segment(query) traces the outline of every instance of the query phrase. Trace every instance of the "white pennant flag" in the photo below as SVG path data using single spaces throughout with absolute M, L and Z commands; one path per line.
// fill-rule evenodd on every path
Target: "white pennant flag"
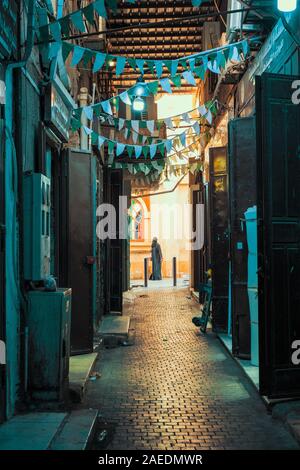
M 166 125 L 169 129 L 174 129 L 173 123 L 171 118 L 169 117 L 170 118 L 165 118 L 164 121 Z
M 131 100 L 127 92 L 126 91 L 122 93 L 119 96 L 122 101 L 126 104 L 131 105 Z
M 132 138 L 135 145 L 137 142 L 138 136 L 138 132 L 137 134 L 134 130 L 132 133 Z
M 198 111 L 201 116 L 203 117 L 207 112 L 207 110 L 205 106 L 203 105 L 202 105 L 198 107 Z
M 190 117 L 188 113 L 183 113 L 182 116 L 182 120 L 187 123 L 190 123 Z
M 139 121 L 137 120 L 132 120 L 131 123 L 131 127 L 137 132 L 139 132 Z
M 150 121 L 146 121 L 147 128 L 151 134 L 154 132 L 154 120 L 148 120 Z
M 125 119 L 121 118 L 119 118 L 118 129 L 120 132 L 123 128 L 125 123 Z
M 210 110 L 208 110 L 207 113 L 206 118 L 210 125 L 211 123 L 212 125 L 212 114 Z

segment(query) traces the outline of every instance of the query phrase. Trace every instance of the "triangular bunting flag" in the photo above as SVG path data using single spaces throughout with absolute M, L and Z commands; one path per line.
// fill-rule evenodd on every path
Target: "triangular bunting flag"
M 116 68 L 116 76 L 117 76 L 121 75 L 123 71 L 126 64 L 126 58 L 124 57 L 119 56 L 117 57 Z
M 124 152 L 126 145 L 118 142 L 116 146 L 116 156 L 119 156 Z
M 154 132 L 154 120 L 150 120 L 146 121 L 147 128 L 151 134 Z
M 155 157 L 157 150 L 157 146 L 156 144 L 152 144 L 151 146 L 150 144 L 150 157 L 151 159 Z
M 85 32 L 85 26 L 82 15 L 82 11 L 80 10 L 78 10 L 70 15 L 71 20 L 76 29 L 80 31 L 81 32 Z
M 95 61 L 93 67 L 93 73 L 97 72 L 100 68 L 101 69 L 105 62 L 106 56 L 106 54 L 102 53 L 97 53 L 95 59 Z
M 73 50 L 73 55 L 71 63 L 71 67 L 73 67 L 77 65 L 81 60 L 83 56 L 84 52 L 84 48 L 78 47 L 80 46 L 75 46 Z
M 124 92 L 119 95 L 119 96 L 122 101 L 126 104 L 131 105 L 132 103 L 127 91 Z
M 159 60 L 158 61 L 154 61 L 155 68 L 156 70 L 156 74 L 158 78 L 160 78 L 163 72 L 163 62 Z
M 106 101 L 101 102 L 102 108 L 104 112 L 111 115 L 113 114 L 112 111 L 111 107 L 110 100 L 106 100 Z
M 142 146 L 136 145 L 134 146 L 135 152 L 135 157 L 138 158 L 141 156 L 142 150 Z
M 195 86 L 196 84 L 195 78 L 194 77 L 191 71 L 184 71 L 182 74 L 187 83 L 192 85 Z
M 162 89 L 168 93 L 172 93 L 172 90 L 170 82 L 168 78 L 163 78 L 165 79 L 161 79 L 160 82 Z

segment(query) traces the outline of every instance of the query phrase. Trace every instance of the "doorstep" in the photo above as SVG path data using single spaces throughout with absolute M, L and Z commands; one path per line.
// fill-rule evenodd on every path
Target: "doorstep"
M 226 334 L 224 333 L 218 333 L 217 335 L 220 340 L 235 361 L 243 370 L 247 377 L 257 390 L 258 392 L 259 388 L 259 369 L 257 366 L 253 366 L 250 361 L 251 360 L 245 360 L 235 357 L 232 353 L 232 338 Z
M 254 386 L 259 394 L 260 398 L 262 399 L 268 410 L 273 412 L 273 408 L 277 405 L 282 404 L 287 404 L 297 402 L 300 398 L 286 398 L 270 399 L 266 396 L 262 396 L 259 392 L 259 367 L 251 364 L 250 360 L 245 360 L 235 357 L 232 353 L 232 338 L 224 333 L 218 333 L 217 335 L 219 339 L 235 361 L 242 369 L 252 385 Z
M 86 386 L 95 363 L 99 353 L 91 353 L 87 354 L 72 356 L 70 357 L 69 370 L 69 387 L 70 397 L 73 402 L 81 402 L 86 390 Z
M 289 429 L 290 432 L 300 445 L 300 400 L 298 399 L 297 401 L 293 400 L 288 402 L 275 404 L 272 410 L 272 416 L 274 419 L 278 419 L 283 422 L 285 426 Z
M 0 426 L 0 450 L 44 450 L 48 449 L 52 441 L 57 433 L 61 428 L 67 416 L 67 413 L 41 412 L 33 412 L 35 413 L 21 414 L 14 417 Z
M 99 330 L 99 334 L 103 341 L 104 346 L 109 347 L 113 347 L 123 343 L 127 342 L 129 337 L 130 317 L 129 315 L 116 316 L 114 315 L 106 315 L 102 320 Z
M 199 292 L 194 290 L 195 289 L 191 289 L 191 294 L 193 298 L 197 301 L 198 304 L 199 302 Z
M 52 441 L 49 447 L 50 450 L 87 450 L 90 446 L 94 437 L 97 425 L 98 410 L 90 409 L 73 410 L 65 419 L 63 425 L 58 431 Z

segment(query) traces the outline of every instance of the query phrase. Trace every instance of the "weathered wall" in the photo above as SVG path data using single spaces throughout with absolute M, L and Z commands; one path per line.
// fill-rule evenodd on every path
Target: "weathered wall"
M 255 76 L 260 75 L 265 72 L 271 73 L 299 75 L 299 49 L 293 40 L 291 36 L 286 30 L 280 20 L 275 26 L 271 33 L 242 79 L 238 86 L 236 94 L 236 101 L 235 112 L 236 116 L 244 117 L 253 114 L 255 110 Z M 287 19 L 293 31 L 298 37 L 300 42 L 300 12 L 298 11 L 292 14 L 287 15 Z

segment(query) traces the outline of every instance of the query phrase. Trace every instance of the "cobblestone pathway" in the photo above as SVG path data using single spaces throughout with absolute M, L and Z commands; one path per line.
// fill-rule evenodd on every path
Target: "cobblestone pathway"
M 147 291 L 146 296 L 139 297 L 146 292 L 138 291 L 136 300 L 133 306 L 132 325 L 135 331 L 135 340 L 132 346 L 103 350 L 96 368 L 101 374 L 101 378 L 89 383 L 88 390 L 84 406 L 99 408 L 104 418 L 116 428 L 112 438 L 107 448 L 120 450 L 131 449 L 177 449 L 282 449 L 299 448 L 280 422 L 274 420 L 268 414 L 264 405 L 235 362 L 225 351 L 217 338 L 211 332 L 205 336 L 201 335 L 191 322 L 196 305 L 185 289 L 168 290 Z

